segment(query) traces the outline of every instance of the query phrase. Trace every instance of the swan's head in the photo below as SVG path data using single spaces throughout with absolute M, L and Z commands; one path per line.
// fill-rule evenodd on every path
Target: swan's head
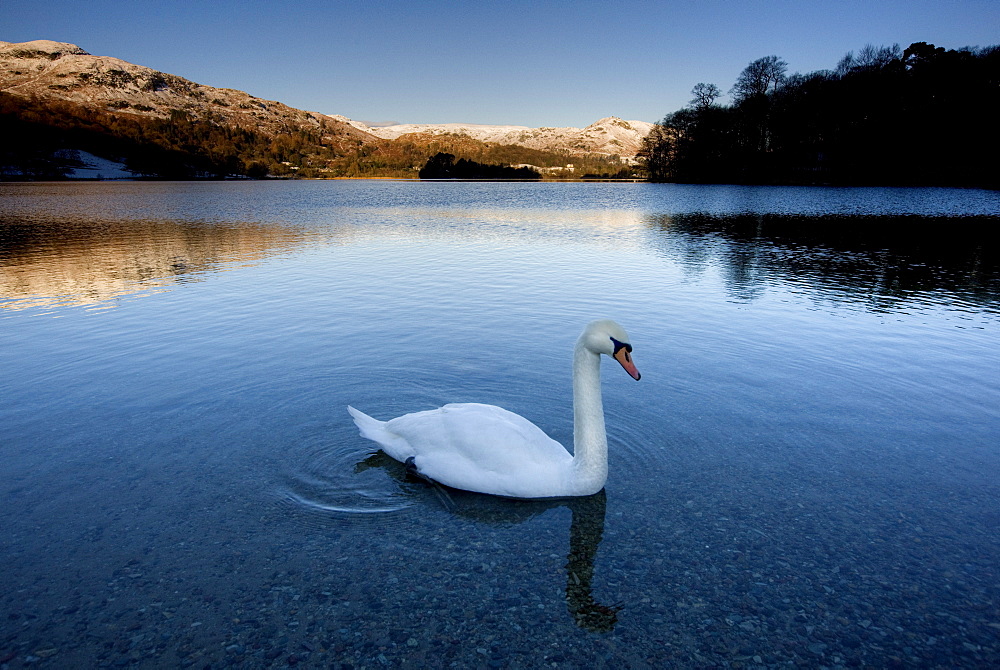
M 628 334 L 619 324 L 610 320 L 600 320 L 589 323 L 580 338 L 581 343 L 588 349 L 596 353 L 608 355 L 618 361 L 622 366 L 635 380 L 639 380 L 641 375 L 635 366 L 631 356 L 632 346 L 629 342 Z

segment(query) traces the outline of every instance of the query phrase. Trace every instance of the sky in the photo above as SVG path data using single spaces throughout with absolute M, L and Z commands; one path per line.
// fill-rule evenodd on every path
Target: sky
M 878 46 L 926 41 L 949 49 L 1000 44 L 1000 3 L 995 0 L 685 0 L 681 1 L 449 0 L 341 2 L 337 1 L 179 0 L 0 0 L 0 40 L 12 42 L 46 39 L 76 44 L 94 55 L 112 56 L 211 86 L 233 88 L 302 109 L 370 122 L 503 124 L 536 127 L 585 126 L 607 116 L 653 122 L 689 103 L 695 83 L 713 83 L 727 93 L 743 68 L 757 58 L 776 54 L 788 63 L 788 73 L 832 69 L 844 54 L 871 44 Z

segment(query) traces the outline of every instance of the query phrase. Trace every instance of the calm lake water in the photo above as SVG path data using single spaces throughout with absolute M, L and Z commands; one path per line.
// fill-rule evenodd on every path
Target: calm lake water
M 1000 352 L 1000 193 L 974 190 L 785 188 L 632 184 L 340 182 L 0 184 L 0 666 L 7 667 L 615 667 L 1000 667 Z M 636 384 L 614 364 L 603 364 L 611 470 L 605 492 L 586 499 L 530 502 L 440 490 L 414 480 L 359 436 L 344 407 L 349 403 L 381 419 L 450 402 L 487 402 L 521 413 L 564 444 L 572 443 L 571 352 L 577 333 L 594 318 L 615 318 L 629 331 L 642 380 Z

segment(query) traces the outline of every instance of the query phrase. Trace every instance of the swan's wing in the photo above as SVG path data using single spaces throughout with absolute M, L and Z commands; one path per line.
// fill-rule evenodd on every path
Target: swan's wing
M 468 403 L 447 405 L 439 409 L 405 415 L 386 422 L 386 430 L 402 438 L 413 450 L 414 464 L 421 473 L 444 484 L 457 488 L 503 495 L 532 496 L 552 495 L 553 487 L 562 486 L 568 477 L 573 458 L 562 445 L 548 437 L 542 430 L 523 417 L 495 406 Z

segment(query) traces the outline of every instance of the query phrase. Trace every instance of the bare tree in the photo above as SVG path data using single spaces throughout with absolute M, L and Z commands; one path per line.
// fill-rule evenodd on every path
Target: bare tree
M 756 97 L 765 95 L 769 90 L 773 91 L 784 81 L 787 63 L 774 54 L 753 61 L 742 71 L 732 89 L 731 93 L 736 103 Z
M 648 135 L 644 138 L 642 146 L 636 157 L 645 165 L 650 180 L 656 182 L 666 181 L 672 176 L 673 162 L 676 156 L 677 142 L 677 131 L 664 125 L 669 118 L 663 122 L 655 124 Z
M 895 60 L 903 58 L 903 53 L 898 44 L 894 44 L 890 47 L 883 46 L 878 47 L 867 43 L 855 56 L 853 51 L 848 52 L 838 63 L 836 73 L 842 76 L 852 71 L 881 69 Z
M 712 106 L 717 98 L 721 97 L 721 91 L 715 84 L 701 83 L 697 83 L 693 88 L 691 92 L 694 97 L 690 102 L 694 106 L 699 109 L 705 109 Z

